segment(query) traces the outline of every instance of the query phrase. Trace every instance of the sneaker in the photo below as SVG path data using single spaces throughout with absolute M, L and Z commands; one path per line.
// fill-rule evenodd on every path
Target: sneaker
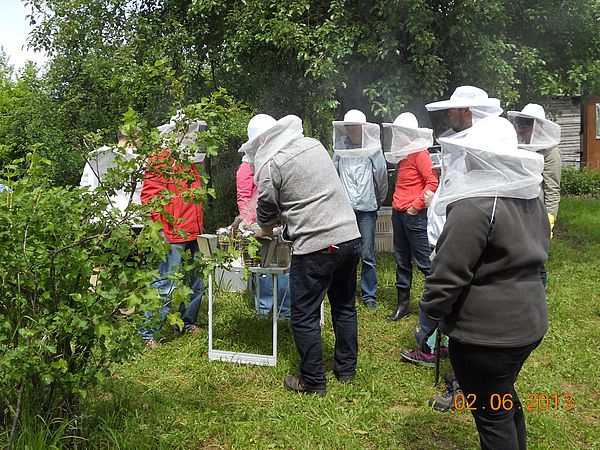
M 158 341 L 154 339 L 147 339 L 146 341 L 145 339 L 145 344 L 148 349 L 155 349 L 159 347 L 160 345 L 159 341 Z
M 198 334 L 201 332 L 201 328 L 199 326 L 195 325 L 189 325 L 184 328 L 184 332 L 187 333 L 194 334 Z
M 420 365 L 431 368 L 435 367 L 435 358 L 434 354 L 425 353 L 417 349 L 409 350 L 404 350 L 404 349 L 400 351 L 401 357 L 405 360 L 414 364 Z
M 377 309 L 377 304 L 375 300 L 368 300 L 363 302 L 364 306 L 370 310 L 374 311 L 375 310 Z
M 291 375 L 287 375 L 284 380 L 284 386 L 288 389 L 299 393 L 306 394 L 314 394 L 323 397 L 326 395 L 326 388 L 320 388 L 311 389 L 306 387 L 302 382 L 298 376 Z
M 439 396 L 436 396 L 429 399 L 428 404 L 434 409 L 441 412 L 447 412 L 451 410 L 456 408 L 455 401 L 459 407 L 462 406 L 462 402 L 464 401 L 464 395 L 454 398 L 458 394 L 462 394 L 462 390 L 455 378 L 452 383 L 447 386 L 447 391 Z
M 178 327 L 180 326 L 175 325 L 173 329 L 174 331 L 174 335 L 177 336 L 182 335 L 180 334 L 186 333 L 195 334 L 200 333 L 201 329 L 199 326 L 195 325 L 185 325 L 183 329 L 183 331 Z
M 449 357 L 449 352 L 448 347 L 444 346 L 442 346 L 439 351 L 439 354 L 441 359 L 445 359 Z

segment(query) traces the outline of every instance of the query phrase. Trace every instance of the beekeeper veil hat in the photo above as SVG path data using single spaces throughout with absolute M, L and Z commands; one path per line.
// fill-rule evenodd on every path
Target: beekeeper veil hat
M 522 111 L 508 111 L 508 118 L 514 126 L 517 133 L 519 148 L 532 151 L 538 151 L 553 147 L 559 144 L 561 135 L 561 126 L 547 119 L 545 113 L 544 108 L 540 105 L 530 103 L 524 107 Z
M 503 111 L 500 105 L 500 99 L 489 97 L 486 91 L 474 86 L 465 85 L 457 87 L 451 96 L 450 99 L 426 104 L 426 108 L 430 115 L 435 130 L 439 137 L 447 137 L 457 133 L 446 125 L 435 122 L 447 120 L 446 114 L 442 112 L 449 109 L 462 108 L 467 108 L 471 111 L 472 121 L 472 126 L 478 121 L 486 117 L 499 116 Z
M 167 141 L 172 137 L 169 136 L 179 129 L 176 140 L 180 149 L 186 149 L 187 147 L 198 139 L 198 133 L 205 131 L 208 127 L 206 122 L 202 120 L 192 120 L 187 118 L 183 112 L 178 111 L 177 114 L 171 117 L 169 122 L 157 127 L 157 128 L 163 136 L 164 134 Z M 198 163 L 202 162 L 205 158 L 206 154 L 200 150 L 190 157 L 191 162 Z
M 253 166 L 256 153 L 259 148 L 265 141 L 264 133 L 274 126 L 277 122 L 273 117 L 267 114 L 257 114 L 250 119 L 247 128 L 248 140 L 240 147 L 239 152 L 245 153 L 245 157 L 243 158 Z
M 381 149 L 379 125 L 367 122 L 365 114 L 358 110 L 352 109 L 345 114 L 343 121 L 333 121 L 333 148 L 335 153 L 341 157 L 369 157 Z
M 396 164 L 407 157 L 408 155 L 428 148 L 433 145 L 433 130 L 428 128 L 419 128 L 418 121 L 414 114 L 406 112 L 401 114 L 395 119 L 393 123 L 383 123 L 384 131 L 389 137 L 386 141 L 384 151 L 384 155 L 387 161 L 393 164 Z
M 526 199 L 531 199 L 539 196 L 544 161 L 542 155 L 517 148 L 517 137 L 514 128 L 507 119 L 496 117 L 489 117 L 480 120 L 469 129 L 467 133 L 459 137 L 438 139 L 441 143 L 443 171 L 440 183 L 438 200 L 435 206 L 436 214 L 445 214 L 447 205 L 461 199 L 473 197 L 508 197 Z

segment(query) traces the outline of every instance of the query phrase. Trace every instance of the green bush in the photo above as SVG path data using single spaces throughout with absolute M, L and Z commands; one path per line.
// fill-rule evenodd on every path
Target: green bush
M 71 415 L 78 398 L 85 395 L 88 387 L 106 377 L 112 364 L 123 360 L 142 345 L 134 330 L 139 327 L 145 311 L 158 305 L 158 296 L 151 286 L 152 272 L 140 270 L 140 255 L 149 252 L 151 239 L 137 239 L 127 222 L 111 224 L 97 213 L 107 205 L 95 195 L 83 195 L 82 189 L 44 185 L 39 176 L 38 162 L 17 180 L 8 183 L 11 191 L 0 194 L 0 328 L 0 390 L 2 399 L 0 426 L 17 429 L 21 413 L 32 415 L 39 411 L 51 417 Z
M 587 169 L 579 170 L 571 167 L 567 167 L 562 170 L 561 183 L 561 195 L 568 196 L 577 196 L 595 198 L 600 197 L 600 172 Z
M 136 158 L 115 157 L 116 167 L 109 169 L 100 186 L 92 192 L 78 187 L 52 186 L 50 161 L 33 154 L 5 166 L 0 175 L 9 190 L 0 193 L 0 355 L 0 429 L 12 431 L 0 433 L 0 447 L 4 447 L 2 438 L 8 434 L 8 448 L 16 441 L 25 419 L 39 414 L 51 424 L 53 417 L 71 417 L 77 410 L 79 399 L 86 396 L 89 388 L 109 375 L 114 365 L 128 358 L 142 346 L 137 330 L 158 324 L 147 321 L 146 313 L 159 309 L 162 300 L 152 283 L 157 275 L 156 268 L 169 247 L 163 240 L 161 223 L 145 219 L 142 231 L 137 235 L 131 228 L 132 217 L 149 217 L 152 210 L 165 213 L 163 207 L 171 198 L 166 192 L 144 206 L 129 204 L 123 215 L 117 208 L 108 208 L 108 199 L 124 186 L 134 186 L 144 175 L 147 161 L 167 146 L 173 163 L 154 167 L 165 177 L 185 180 L 179 168 L 191 165 L 191 157 L 202 145 L 209 157 L 217 155 L 215 141 L 210 130 L 201 134 L 196 143 L 183 146 L 177 129 L 169 140 L 146 125 L 133 110 L 125 114 L 122 129 L 135 145 Z M 209 126 L 230 114 L 231 101 L 220 92 L 189 107 L 190 117 L 206 117 Z M 194 202 L 214 195 L 214 190 L 207 185 L 208 177 L 204 176 L 203 187 L 191 189 L 182 196 Z M 179 282 L 173 293 L 174 304 L 187 301 L 190 288 Z M 177 309 L 168 316 L 169 323 L 182 325 Z M 198 258 L 193 265 L 196 270 L 207 270 L 207 261 Z M 176 274 L 173 278 L 181 279 L 184 274 Z

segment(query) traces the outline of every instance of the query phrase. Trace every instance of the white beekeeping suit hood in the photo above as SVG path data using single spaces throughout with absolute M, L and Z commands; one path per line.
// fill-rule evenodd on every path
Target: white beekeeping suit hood
M 272 116 L 265 114 L 257 114 L 251 118 L 248 124 L 247 129 L 248 140 L 243 144 L 238 151 L 245 154 L 242 159 L 252 165 L 254 165 L 254 161 L 257 150 L 263 144 L 265 140 L 263 133 L 275 125 L 277 122 Z
M 384 130 L 389 130 L 389 148 L 384 148 L 384 156 L 389 163 L 396 164 L 407 157 L 408 155 L 428 148 L 433 145 L 433 130 L 428 128 L 419 128 L 417 118 L 410 112 L 400 114 L 392 123 L 383 123 Z
M 358 110 L 353 109 L 348 111 L 345 115 L 343 121 L 333 121 L 333 149 L 336 154 L 341 157 L 369 157 L 381 149 L 379 125 L 367 122 L 365 114 Z
M 444 130 L 439 133 L 438 137 L 445 137 L 457 134 L 446 124 L 436 126 L 436 121 L 444 121 L 446 117 L 445 111 L 450 109 L 461 108 L 467 108 L 471 111 L 472 117 L 472 125 L 486 117 L 493 117 L 498 116 L 503 112 L 498 99 L 489 97 L 485 90 L 472 86 L 466 85 L 457 87 L 451 96 L 450 99 L 431 103 L 425 105 L 430 114 L 434 127 L 435 131 Z M 440 114 L 431 114 L 437 112 L 439 110 Z
M 261 123 L 264 127 L 271 123 L 271 127 L 264 129 L 261 127 L 258 129 L 259 133 L 254 136 L 240 148 L 239 152 L 244 152 L 254 167 L 254 180 L 256 185 L 258 185 L 261 173 L 275 155 L 294 141 L 303 137 L 303 131 L 302 122 L 300 118 L 294 115 L 289 115 L 273 122 L 267 120 L 263 123 L 261 118 Z
M 464 136 L 439 139 L 442 147 L 443 165 L 442 178 L 438 189 L 439 195 L 435 207 L 437 214 L 444 214 L 448 204 L 461 199 L 473 197 L 508 197 L 526 199 L 536 198 L 539 194 L 544 162 L 543 155 L 518 149 L 516 132 L 508 120 L 498 117 L 487 117 L 472 126 Z
M 532 151 L 538 151 L 550 148 L 559 144 L 561 133 L 561 126 L 547 119 L 543 107 L 537 104 L 529 104 L 524 107 L 522 111 L 508 111 L 508 118 L 514 126 L 517 133 L 519 148 Z
M 177 130 L 180 129 L 176 139 L 180 148 L 184 149 L 188 147 L 191 143 L 196 141 L 198 137 L 198 133 L 205 131 L 208 127 L 206 122 L 202 120 L 188 120 L 183 112 L 178 112 L 177 114 L 171 117 L 169 122 L 157 127 L 161 134 L 168 138 Z M 191 157 L 190 161 L 194 163 L 200 163 L 204 161 L 206 154 L 199 150 Z M 183 127 L 186 131 L 184 132 L 181 130 Z

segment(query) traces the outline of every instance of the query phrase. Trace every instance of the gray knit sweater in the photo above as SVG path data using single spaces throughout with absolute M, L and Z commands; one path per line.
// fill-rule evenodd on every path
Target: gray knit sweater
M 258 187 L 259 194 L 257 210 L 257 223 L 262 226 L 273 226 L 279 217 L 286 226 L 286 236 L 294 242 L 293 249 L 294 254 L 305 254 L 324 249 L 329 246 L 355 239 L 360 237 L 355 215 L 328 153 L 319 141 L 308 137 L 303 137 L 286 144 L 273 158 L 261 172 Z
M 431 272 L 425 283 L 425 293 L 420 305 L 429 316 L 439 319 L 442 332 L 462 343 L 486 346 L 507 347 L 517 347 L 532 343 L 542 338 L 547 330 L 548 323 L 545 291 L 540 278 L 539 267 L 547 258 L 550 232 L 548 218 L 542 201 L 538 198 L 528 200 L 509 198 L 498 198 L 494 207 L 495 198 L 478 198 L 458 200 L 447 207 L 447 220 L 436 247 L 436 255 L 432 263 Z

